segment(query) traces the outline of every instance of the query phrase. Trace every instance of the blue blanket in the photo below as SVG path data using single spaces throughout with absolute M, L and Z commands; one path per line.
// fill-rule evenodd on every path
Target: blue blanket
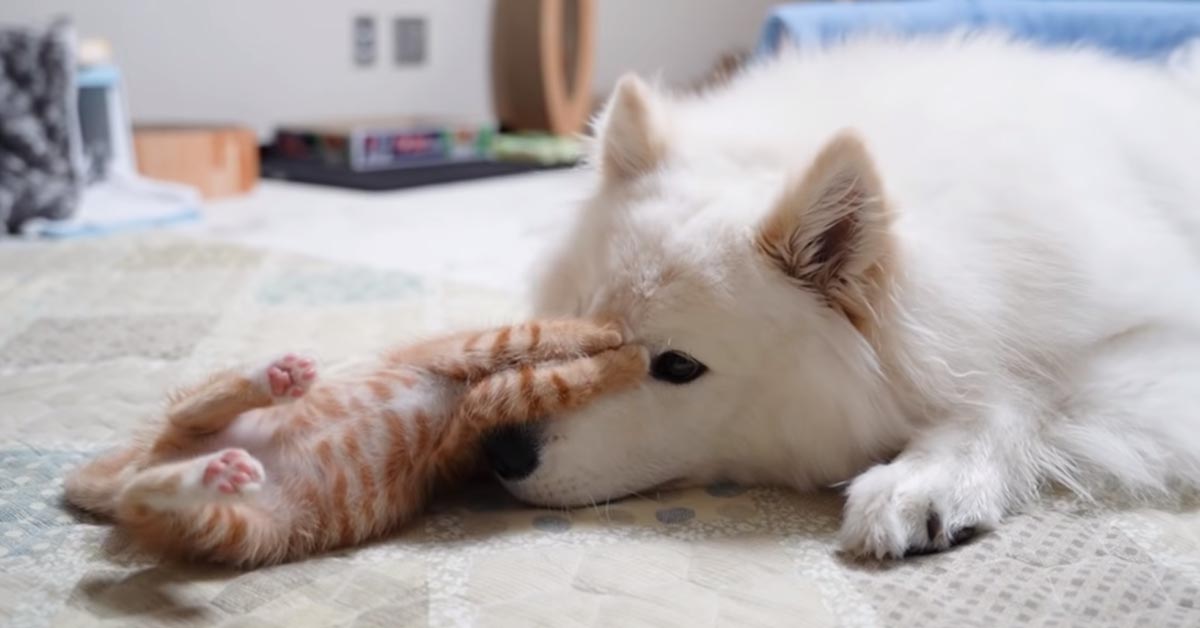
M 1007 31 L 1018 37 L 1047 45 L 1090 45 L 1127 57 L 1139 59 L 1162 59 L 1182 43 L 1200 35 L 1200 3 L 1164 0 L 912 0 L 895 2 L 831 3 L 819 2 L 780 5 L 771 12 L 761 34 L 759 52 L 770 54 L 788 40 L 801 47 L 834 43 L 848 36 L 868 31 L 880 31 L 903 35 L 933 34 L 958 29 Z

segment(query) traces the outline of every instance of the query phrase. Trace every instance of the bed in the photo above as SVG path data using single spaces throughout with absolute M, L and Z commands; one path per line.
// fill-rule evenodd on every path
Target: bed
M 644 496 L 571 512 L 523 507 L 486 481 L 439 499 L 426 515 L 395 536 L 365 547 L 251 572 L 157 562 L 133 551 L 100 522 L 63 507 L 60 482 L 66 470 L 113 442 L 160 406 L 163 390 L 210 368 L 299 343 L 330 360 L 371 350 L 378 342 L 442 328 L 487 322 L 522 313 L 515 295 L 472 285 L 191 239 L 135 236 L 48 244 L 5 243 L 0 252 L 0 625 L 9 626 L 631 626 L 1117 626 L 1200 626 L 1200 502 L 1190 498 L 1166 505 L 1090 504 L 1055 494 L 995 532 L 948 553 L 883 565 L 844 560 L 835 549 L 841 499 L 835 491 L 810 495 L 724 483 Z

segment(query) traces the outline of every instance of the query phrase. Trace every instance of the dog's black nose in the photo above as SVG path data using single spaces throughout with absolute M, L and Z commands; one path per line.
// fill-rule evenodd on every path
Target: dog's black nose
M 520 480 L 532 474 L 539 464 L 539 453 L 541 430 L 537 425 L 526 424 L 501 428 L 493 431 L 485 437 L 483 446 L 488 461 L 492 470 L 502 479 L 508 481 Z

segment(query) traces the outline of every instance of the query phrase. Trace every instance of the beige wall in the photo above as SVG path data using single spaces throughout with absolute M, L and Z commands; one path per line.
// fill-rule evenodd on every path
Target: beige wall
M 491 2 L 486 0 L 356 0 L 352 2 L 302 0 L 6 0 L 0 3 L 0 22 L 44 20 L 57 13 L 73 16 L 81 35 L 102 35 L 112 43 L 127 79 L 129 103 L 135 119 L 150 121 L 232 121 L 249 124 L 264 132 L 277 122 L 321 118 L 425 112 L 489 116 L 490 94 L 487 56 Z M 765 11 L 774 3 L 766 0 L 598 0 L 597 63 L 594 88 L 603 93 L 622 72 L 632 69 L 673 81 L 691 80 L 704 72 L 719 53 L 733 46 L 752 47 Z M 404 68 L 390 63 L 390 18 L 409 14 L 427 15 L 429 22 L 428 62 L 423 66 Z M 375 14 L 379 28 L 379 60 L 370 68 L 355 67 L 351 61 L 350 21 L 359 13 Z
M 762 23 L 769 9 L 786 0 L 596 0 L 598 7 L 597 55 L 595 85 L 598 92 L 606 91 L 623 72 L 633 69 L 645 75 L 660 75 L 667 81 L 690 81 L 703 75 L 722 52 L 737 48 L 753 50 Z

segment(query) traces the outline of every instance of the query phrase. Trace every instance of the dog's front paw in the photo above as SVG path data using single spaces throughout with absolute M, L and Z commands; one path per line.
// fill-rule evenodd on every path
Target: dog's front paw
M 964 500 L 964 487 L 960 484 L 962 477 L 953 469 L 934 464 L 920 464 L 899 461 L 876 466 L 856 478 L 848 489 L 840 540 L 843 551 L 854 556 L 884 559 L 944 550 L 971 537 L 976 531 L 993 526 L 999 520 L 999 513 L 980 495 Z

